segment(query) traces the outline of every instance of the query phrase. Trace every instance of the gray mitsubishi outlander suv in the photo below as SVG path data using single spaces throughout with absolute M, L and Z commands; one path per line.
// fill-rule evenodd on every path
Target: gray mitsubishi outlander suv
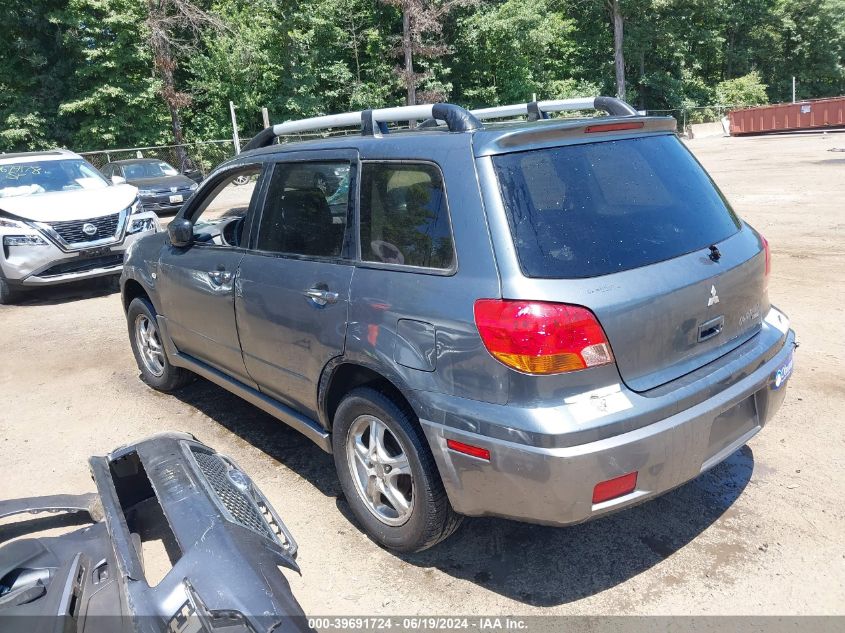
M 740 448 L 774 416 L 783 401 L 796 339 L 787 318 L 768 301 L 769 248 L 764 238 L 737 215 L 676 134 L 674 119 L 642 116 L 616 98 L 600 97 L 530 103 L 471 111 L 447 104 L 368 110 L 282 123 L 261 132 L 243 153 L 217 168 L 164 232 L 131 245 L 121 280 L 130 340 L 143 380 L 160 391 L 173 391 L 198 374 L 279 418 L 332 454 L 344 494 L 362 528 L 379 544 L 400 551 L 424 550 L 453 533 L 463 516 L 490 515 L 563 527 L 647 500 L 698 476 Z M 290 134 L 358 126 L 355 133 L 289 143 Z M 315 175 L 332 171 L 339 180 L 330 190 L 314 186 Z M 563 118 L 549 112 L 602 110 L 607 116 Z M 404 132 L 389 123 L 422 121 Z

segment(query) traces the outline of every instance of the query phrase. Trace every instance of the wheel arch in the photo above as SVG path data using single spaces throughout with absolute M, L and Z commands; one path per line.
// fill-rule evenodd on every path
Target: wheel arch
M 396 401 L 399 406 L 407 407 L 417 418 L 419 409 L 412 391 L 399 377 L 394 375 L 389 376 L 378 368 L 361 362 L 339 357 L 331 361 L 324 370 L 319 383 L 318 396 L 320 421 L 327 430 L 331 431 L 334 415 L 343 397 L 353 389 L 364 386 L 375 388 Z
M 145 298 L 152 303 L 158 313 L 158 309 L 153 300 L 151 294 L 147 288 L 140 282 L 133 278 L 129 278 L 122 284 L 121 295 L 124 312 L 128 311 L 129 306 L 134 299 L 140 297 Z

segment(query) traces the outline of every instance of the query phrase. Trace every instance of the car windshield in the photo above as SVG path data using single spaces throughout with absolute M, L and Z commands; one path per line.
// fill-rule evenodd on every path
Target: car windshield
M 525 276 L 542 278 L 588 278 L 633 269 L 677 257 L 722 241 L 739 230 L 740 222 L 703 169 L 675 136 L 668 135 L 573 145 L 501 155 L 493 159 L 520 265 Z
M 123 169 L 126 179 L 131 180 L 149 178 L 156 178 L 179 175 L 177 170 L 167 163 L 162 161 L 155 162 L 144 162 L 123 164 Z
M 23 196 L 65 191 L 100 189 L 108 187 L 109 183 L 92 165 L 81 159 L 69 159 L 65 160 L 51 160 L 4 164 L 0 164 L 0 198 Z

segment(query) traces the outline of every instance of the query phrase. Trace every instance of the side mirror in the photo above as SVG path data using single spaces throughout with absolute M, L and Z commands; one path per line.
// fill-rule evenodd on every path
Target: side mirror
M 190 221 L 184 218 L 176 218 L 168 224 L 168 231 L 170 243 L 175 247 L 182 248 L 190 246 L 194 241 L 193 225 Z
M 126 179 L 122 177 L 117 175 L 113 175 L 111 178 L 112 184 L 117 185 L 126 184 Z

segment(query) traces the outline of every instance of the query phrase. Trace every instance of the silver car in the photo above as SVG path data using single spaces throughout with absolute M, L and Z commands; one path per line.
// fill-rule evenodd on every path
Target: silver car
M 156 215 L 139 207 L 136 187 L 124 184 L 114 185 L 80 156 L 65 150 L 52 151 L 0 155 L 0 238 L 2 245 L 0 256 L 0 303 L 10 303 L 21 290 L 121 273 L 125 249 L 140 237 L 158 232 L 159 225 Z
M 786 316 L 769 301 L 770 254 L 765 238 L 740 219 L 676 134 L 674 118 L 644 117 L 617 99 L 599 97 L 469 110 L 447 104 L 348 113 L 275 125 L 251 140 L 251 148 L 212 173 L 162 235 L 144 239 L 129 253 L 121 283 L 130 339 L 144 381 L 163 392 L 177 389 L 197 373 L 281 419 L 333 454 L 343 492 L 363 530 L 383 546 L 406 551 L 427 548 L 455 531 L 461 517 L 488 515 L 561 526 L 591 519 L 662 494 L 713 467 L 751 439 L 778 411 L 793 367 L 794 334 Z M 276 136 L 355 125 L 362 133 L 297 143 L 275 144 Z M 350 184 L 331 195 L 309 183 L 331 166 Z M 547 118 L 551 111 L 602 109 L 609 117 Z M 387 122 L 425 120 L 416 130 L 389 130 Z M 252 179 L 250 188 L 230 186 L 244 175 Z

